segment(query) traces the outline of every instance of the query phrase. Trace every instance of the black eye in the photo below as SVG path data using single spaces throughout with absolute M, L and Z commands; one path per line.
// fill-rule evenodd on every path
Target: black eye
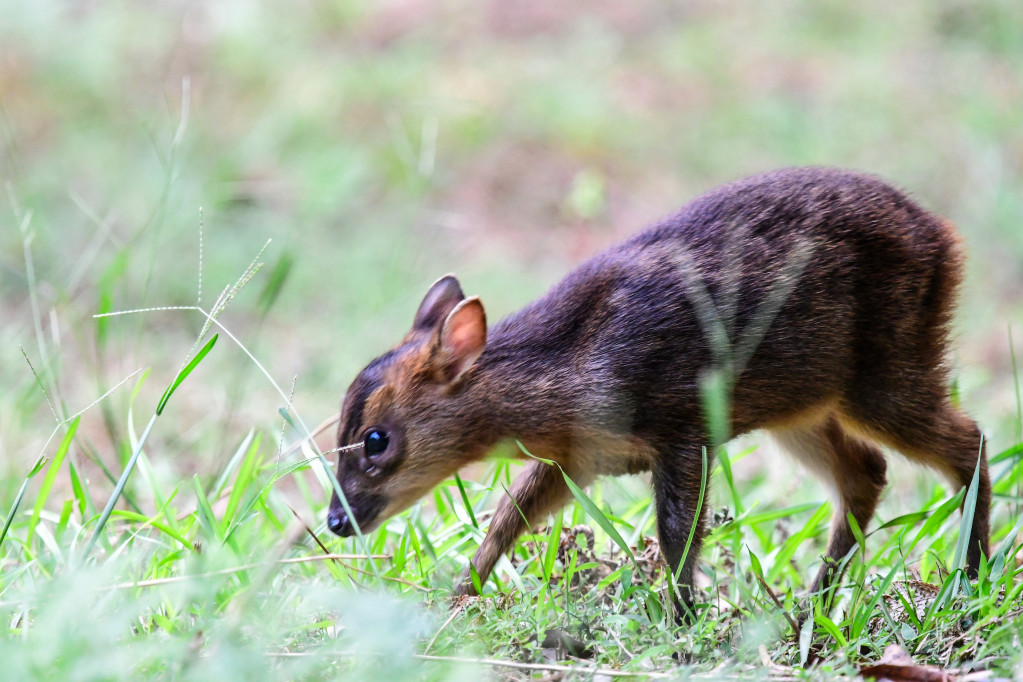
M 384 431 L 380 429 L 371 429 L 365 434 L 364 441 L 364 448 L 366 456 L 371 458 L 384 452 L 387 448 L 389 440 L 388 434 Z

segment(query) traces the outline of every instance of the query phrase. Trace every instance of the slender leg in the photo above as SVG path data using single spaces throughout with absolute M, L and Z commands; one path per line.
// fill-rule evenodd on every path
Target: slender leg
M 702 474 L 702 458 L 698 455 L 694 458 L 691 452 L 672 451 L 660 457 L 653 469 L 653 479 L 661 550 L 669 568 L 677 577 L 678 594 L 673 595 L 677 623 L 682 624 L 694 614 L 693 603 L 693 579 L 696 562 L 700 552 L 705 531 L 704 522 L 706 503 L 698 511 Z M 692 540 L 687 553 L 685 548 L 692 532 Z
M 945 403 L 926 410 L 915 410 L 909 414 L 896 412 L 864 415 L 862 425 L 876 434 L 877 438 L 894 447 L 910 459 L 938 470 L 958 489 L 969 486 L 980 461 L 978 494 L 967 554 L 967 572 L 970 578 L 977 577 L 982 556 L 989 556 L 989 520 L 991 491 L 985 447 L 982 448 L 982 435 L 976 423 L 962 412 Z
M 566 503 L 571 495 L 559 468 L 532 460 L 511 486 L 510 497 L 502 498 L 485 538 L 472 560 L 472 565 L 475 569 L 482 585 L 488 578 L 499 558 L 509 550 L 519 535 L 538 523 L 550 512 L 560 508 Z M 456 589 L 459 594 L 476 594 L 468 571 Z M 589 480 L 574 479 L 580 486 L 588 484 Z

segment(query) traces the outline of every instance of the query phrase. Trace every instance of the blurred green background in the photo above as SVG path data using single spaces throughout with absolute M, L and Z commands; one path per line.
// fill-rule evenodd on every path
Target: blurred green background
M 395 0 L 384 2 L 33 2 L 0 1 L 0 312 L 0 461 L 14 488 L 54 427 L 54 419 L 21 352 L 31 358 L 59 413 L 72 415 L 139 367 L 153 370 L 134 403 L 145 415 L 184 360 L 203 319 L 195 312 L 168 311 L 96 321 L 94 312 L 196 303 L 201 206 L 203 227 L 203 305 L 236 279 L 268 240 L 264 267 L 221 317 L 287 391 L 295 377 L 295 405 L 310 426 L 331 416 L 348 382 L 366 361 L 400 339 L 424 290 L 439 274 L 457 272 L 467 293 L 480 294 L 494 320 L 536 296 L 587 255 L 673 210 L 702 190 L 748 174 L 787 165 L 820 164 L 858 168 L 884 176 L 960 226 L 971 255 L 956 344 L 962 400 L 987 429 L 996 448 L 1018 441 L 1008 327 L 1023 338 L 1023 10 L 1018 0 L 866 2 L 594 2 Z M 189 472 L 224 457 L 250 427 L 278 428 L 281 399 L 243 354 L 223 341 L 176 399 L 174 428 L 155 433 L 149 450 L 168 472 Z M 116 469 L 110 445 L 123 439 L 131 384 L 85 414 L 78 438 Z

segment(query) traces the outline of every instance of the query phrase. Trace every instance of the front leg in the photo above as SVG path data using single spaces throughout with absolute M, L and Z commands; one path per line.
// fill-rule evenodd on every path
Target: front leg
M 516 478 L 510 490 L 510 495 L 501 499 L 486 536 L 472 560 L 472 565 L 476 570 L 481 586 L 485 583 L 499 558 L 509 550 L 519 535 L 536 525 L 550 512 L 560 509 L 572 496 L 558 467 L 534 460 L 527 465 L 525 471 Z M 459 595 L 476 595 L 468 570 L 456 590 Z M 581 486 L 588 484 L 588 480 L 579 480 L 573 476 L 574 481 Z
M 703 475 L 701 456 L 688 451 L 673 450 L 660 455 L 653 468 L 653 475 L 658 527 L 661 549 L 668 567 L 677 578 L 678 593 L 672 595 L 676 613 L 676 622 L 681 624 L 694 616 L 693 601 L 693 585 L 694 571 L 700 551 L 705 530 L 704 523 L 706 504 L 700 505 L 700 492 Z M 688 552 L 684 550 L 692 532 L 692 540 Z

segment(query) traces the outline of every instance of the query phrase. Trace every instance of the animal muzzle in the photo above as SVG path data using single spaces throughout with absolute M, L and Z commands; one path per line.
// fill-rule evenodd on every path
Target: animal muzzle
M 348 499 L 349 507 L 358 525 L 361 532 L 366 533 L 376 527 L 379 513 L 383 506 L 383 497 L 371 496 L 361 500 Z M 355 535 L 355 525 L 343 506 L 335 495 L 331 503 L 327 516 L 327 525 L 330 531 L 341 537 L 350 537 Z

